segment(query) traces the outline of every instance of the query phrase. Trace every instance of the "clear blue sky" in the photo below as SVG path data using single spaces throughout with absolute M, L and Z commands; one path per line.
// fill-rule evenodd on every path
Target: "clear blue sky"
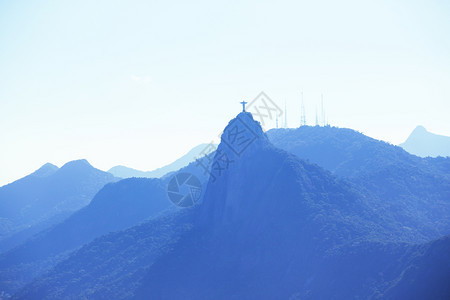
M 304 92 L 308 124 L 314 123 L 314 111 L 323 92 L 326 111 L 331 125 L 356 129 L 370 136 L 397 144 L 403 141 L 417 124 L 423 125 L 432 132 L 450 136 L 450 1 L 125 1 L 0 1 L 0 186 L 21 177 L 47 162 L 61 165 L 73 159 L 86 158 L 96 167 L 106 170 L 117 164 L 148 170 L 168 163 L 198 144 L 214 140 L 229 120 L 240 111 L 242 99 L 250 100 L 263 90 L 282 107 L 287 103 L 289 127 L 297 127 L 299 120 L 299 94 Z

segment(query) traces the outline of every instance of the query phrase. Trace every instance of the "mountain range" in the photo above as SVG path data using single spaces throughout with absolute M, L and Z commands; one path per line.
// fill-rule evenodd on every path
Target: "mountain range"
M 54 224 L 58 223 L 74 212 L 88 204 L 96 193 L 106 184 L 119 180 L 110 174 L 94 168 L 85 160 L 70 161 L 60 168 L 48 163 L 44 165 L 32 174 L 0 188 L 0 249 L 4 251 L 19 243 L 28 237 Z
M 450 239 L 448 235 L 449 182 L 448 159 L 423 159 L 410 155 L 400 148 L 368 138 L 354 131 L 325 127 L 301 127 L 295 130 L 278 130 L 265 134 L 249 113 L 241 113 L 226 126 L 210 169 L 203 200 L 193 207 L 166 213 L 134 227 L 108 234 L 89 242 L 63 259 L 47 272 L 37 277 L 14 295 L 16 299 L 106 298 L 210 299 L 251 298 L 279 299 L 356 298 L 386 298 L 405 299 L 422 298 L 447 299 L 450 295 L 447 283 L 450 267 Z M 194 162 L 183 170 L 194 170 L 207 177 Z M 11 259 L 4 257 L 0 261 L 7 264 Z
M 46 271 L 78 248 L 102 235 L 131 227 L 166 210 L 170 210 L 170 203 L 167 198 L 165 185 L 158 179 L 131 178 L 108 184 L 100 190 L 88 205 L 68 217 L 63 221 L 37 234 L 20 245 L 0 255 L 0 289 L 9 293 Z
M 0 254 L 0 290 L 7 294 L 11 294 L 30 281 L 49 270 L 57 264 L 76 252 L 81 246 L 92 241 L 97 238 L 110 232 L 123 230 L 160 215 L 164 215 L 177 210 L 176 206 L 171 203 L 167 195 L 167 186 L 172 177 L 166 176 L 162 178 L 129 178 L 107 184 L 99 191 L 88 205 L 57 223 L 37 233 L 32 237 L 23 238 L 21 242 L 9 247 L 10 250 Z M 197 162 L 193 162 L 179 171 L 195 175 L 203 184 L 205 189 L 208 179 L 208 175 L 203 168 L 199 167 Z M 208 157 L 203 157 L 198 160 L 206 160 Z

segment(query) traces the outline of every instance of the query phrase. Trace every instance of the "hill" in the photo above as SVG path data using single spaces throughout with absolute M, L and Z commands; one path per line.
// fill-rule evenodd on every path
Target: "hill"
M 76 212 L 65 220 L 34 236 L 22 244 L 1 255 L 0 256 L 0 289 L 10 293 L 27 282 L 50 268 L 74 250 L 98 237 L 111 232 L 121 230 L 135 225 L 170 208 L 171 204 L 167 198 L 166 186 L 158 179 L 131 178 L 107 185 L 97 193 L 89 205 Z
M 410 154 L 401 148 L 369 137 L 350 129 L 331 127 L 305 126 L 295 129 L 274 129 L 267 132 L 268 137 L 274 145 L 291 153 L 302 159 L 309 161 L 329 170 L 334 174 L 344 177 L 357 185 L 364 194 L 373 198 L 373 207 L 388 216 L 395 218 L 400 225 L 409 228 L 420 228 L 420 241 L 424 242 L 433 240 L 450 233 L 450 174 L 450 158 L 421 158 Z
M 337 175 L 350 178 L 355 178 L 365 174 L 369 174 L 398 163 L 409 166 L 421 169 L 428 172 L 436 172 L 440 163 L 434 164 L 434 160 L 425 160 L 410 154 L 400 147 L 378 140 L 374 139 L 352 129 L 324 126 L 303 126 L 293 129 L 272 129 L 267 132 L 268 138 L 275 146 L 294 154 L 300 158 L 315 163 Z M 450 168 L 444 172 L 437 172 L 441 174 L 450 175 Z
M 18 299 L 45 299 L 82 298 L 87 297 L 93 299 L 124 299 L 132 297 L 148 267 L 177 244 L 181 236 L 192 229 L 192 209 L 188 208 L 167 214 L 126 230 L 105 235 L 84 246 L 72 254 L 69 259 L 64 260 L 46 274 L 34 280 L 32 284 L 18 292 L 14 297 Z
M 71 213 L 87 205 L 95 194 L 106 184 L 119 180 L 112 175 L 92 167 L 86 160 L 71 161 L 59 169 L 54 165 L 46 164 L 32 174 L 0 188 L 0 239 L 4 239 L 23 230 L 22 235 L 28 236 L 27 231 L 36 232 L 32 227 L 44 228 L 62 219 Z M 10 247 L 7 243 L 3 243 L 3 249 Z
M 428 131 L 422 126 L 417 126 L 412 132 L 405 142 L 399 145 L 401 147 L 410 153 L 418 156 L 425 157 L 434 157 L 441 156 L 446 157 L 450 156 L 450 137 L 446 136 L 440 135 L 435 134 Z

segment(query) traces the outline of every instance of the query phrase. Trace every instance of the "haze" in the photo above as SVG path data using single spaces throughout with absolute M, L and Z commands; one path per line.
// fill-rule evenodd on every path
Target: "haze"
M 85 158 L 96 167 L 105 170 L 119 164 L 148 171 L 173 161 L 198 144 L 217 140 L 217 136 L 229 120 L 241 110 L 240 100 L 250 101 L 263 90 L 281 107 L 288 106 L 288 127 L 298 127 L 300 118 L 300 94 L 303 90 L 308 124 L 314 124 L 315 110 L 323 93 L 326 112 L 331 125 L 356 129 L 370 136 L 397 144 L 403 142 L 416 125 L 422 125 L 432 132 L 450 136 L 449 112 L 450 107 L 450 5 L 448 1 L 269 1 L 85 1 L 0 1 L 0 186 L 26 175 L 48 161 L 60 166 L 70 160 Z

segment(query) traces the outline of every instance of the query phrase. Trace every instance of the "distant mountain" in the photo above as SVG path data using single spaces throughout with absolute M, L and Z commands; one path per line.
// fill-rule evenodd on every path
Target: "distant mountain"
M 215 149 L 218 145 L 210 144 L 200 144 L 192 149 L 186 154 L 181 157 L 168 165 L 151 171 L 142 171 L 130 168 L 123 166 L 116 166 L 107 171 L 117 177 L 126 178 L 136 177 L 155 178 L 159 178 L 167 174 L 178 170 L 186 166 L 190 163 L 204 155 L 205 149 L 209 149 L 211 152 L 211 148 Z
M 37 170 L 31 174 L 29 175 L 42 178 L 44 177 L 47 177 L 55 173 L 59 168 L 56 166 L 50 163 L 47 163 L 45 164 Z
M 78 160 L 67 163 L 59 169 L 55 166 L 51 164 L 46 164 L 32 174 L 0 188 L 0 240 L 20 231 L 29 231 L 31 227 L 44 224 L 51 225 L 53 220 L 58 221 L 69 214 L 88 204 L 94 195 L 106 184 L 117 180 L 114 176 L 109 173 L 99 170 L 93 167 L 85 160 Z
M 379 198 L 361 186 L 339 178 L 318 166 L 301 160 L 295 156 L 273 146 L 249 113 L 240 113 L 224 130 L 221 143 L 216 151 L 204 200 L 197 206 L 155 219 L 142 225 L 96 239 L 18 292 L 13 298 L 20 299 L 101 298 L 168 299 L 258 299 L 375 298 L 393 294 L 397 298 L 408 298 L 405 289 L 420 291 L 427 298 L 437 295 L 444 299 L 449 297 L 441 277 L 447 274 L 440 268 L 448 264 L 449 238 L 418 246 L 409 244 L 424 239 L 420 226 L 407 227 L 397 220 L 399 216 L 415 219 L 416 215 L 404 216 L 399 212 L 408 205 L 415 205 L 413 198 L 410 203 L 398 202 L 392 213 L 387 213 L 390 208 L 378 204 Z M 431 291 L 423 287 L 422 279 L 437 283 Z M 420 273 L 426 269 L 426 276 Z
M 450 156 L 450 137 L 446 136 L 440 135 L 435 134 L 428 131 L 422 126 L 417 126 L 412 132 L 405 142 L 399 145 L 401 147 L 410 153 L 418 156 L 425 157 Z

